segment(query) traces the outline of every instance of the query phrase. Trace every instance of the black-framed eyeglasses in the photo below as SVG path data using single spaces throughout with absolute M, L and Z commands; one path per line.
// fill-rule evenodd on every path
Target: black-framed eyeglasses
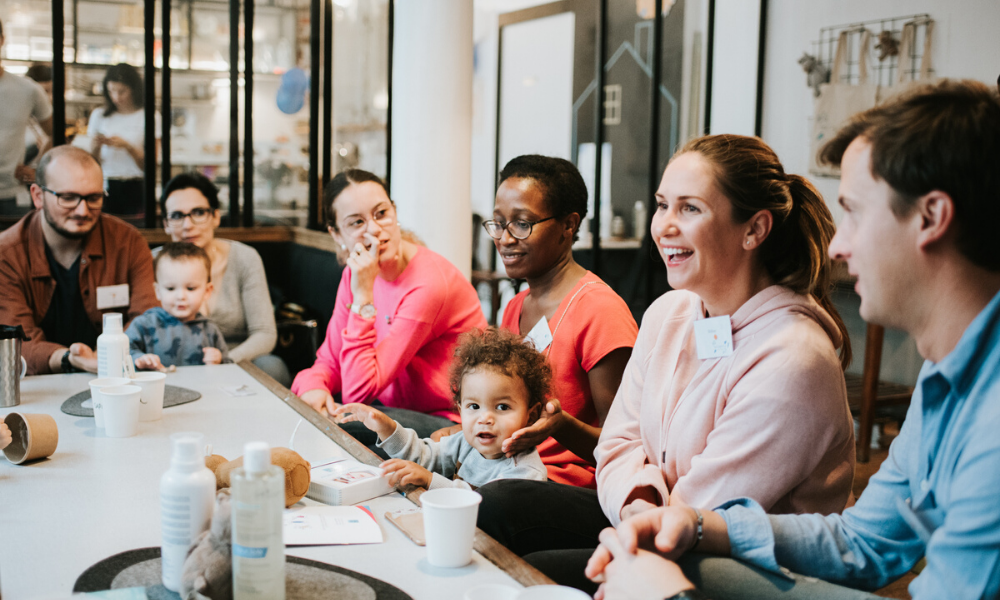
M 497 240 L 501 239 L 505 230 L 509 232 L 515 238 L 521 240 L 528 238 L 532 234 L 533 226 L 543 222 L 557 218 L 555 215 L 547 218 L 535 221 L 519 220 L 515 220 L 508 223 L 494 220 L 484 221 L 483 226 L 490 237 Z
M 101 208 L 108 194 L 104 192 L 86 195 L 83 195 L 71 192 L 57 192 L 46 187 L 39 185 L 42 190 L 55 196 L 60 207 L 68 209 L 73 209 L 77 208 L 81 201 L 85 201 L 89 209 L 96 209 Z
M 182 225 L 185 219 L 189 217 L 194 224 L 202 224 L 208 221 L 214 215 L 214 209 L 201 207 L 193 209 L 187 213 L 176 211 L 170 212 L 165 215 L 165 221 L 170 226 L 178 226 Z

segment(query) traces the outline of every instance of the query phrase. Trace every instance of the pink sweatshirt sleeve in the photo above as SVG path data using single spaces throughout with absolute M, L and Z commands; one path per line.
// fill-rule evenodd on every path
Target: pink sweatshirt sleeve
M 397 316 L 393 321 L 391 334 L 377 344 L 374 320 L 368 320 L 350 312 L 346 328 L 343 333 L 343 346 L 341 352 L 341 362 L 344 372 L 351 374 L 344 381 L 342 398 L 344 403 L 371 402 L 393 381 L 431 337 L 432 327 L 430 323 Z
M 342 387 L 340 357 L 342 342 L 342 333 L 346 325 L 350 313 L 342 299 L 351 297 L 349 278 L 349 270 L 345 268 L 337 293 L 337 301 L 334 308 L 323 343 L 317 351 L 316 360 L 313 366 L 298 373 L 294 380 L 291 388 L 292 392 L 298 395 L 313 389 L 327 389 L 332 395 L 340 392 Z
M 344 403 L 362 402 L 370 403 L 390 385 L 409 364 L 417 353 L 440 333 L 434 330 L 441 314 L 448 314 L 456 298 L 449 298 L 449 289 L 428 283 L 437 280 L 434 276 L 436 266 L 433 262 L 413 260 L 408 268 L 417 270 L 409 273 L 406 281 L 419 283 L 403 291 L 393 316 L 389 333 L 378 343 L 374 320 L 368 320 L 349 312 L 346 327 L 343 332 L 343 344 L 340 355 L 340 363 L 345 375 L 342 396 Z M 376 290 L 376 304 L 380 317 L 388 310 L 380 301 L 380 296 Z M 420 269 L 429 269 L 424 274 Z
M 812 344 L 830 344 L 825 340 L 806 336 L 804 340 L 780 339 L 745 372 L 731 374 L 732 384 L 725 407 L 707 438 L 705 449 L 691 460 L 690 468 L 677 481 L 671 492 L 692 506 L 713 507 L 736 497 L 751 497 L 767 511 L 787 512 L 796 506 L 774 506 L 792 491 L 806 495 L 812 490 L 816 492 L 809 500 L 812 507 L 829 506 L 824 512 L 840 512 L 850 497 L 854 462 L 844 457 L 853 457 L 853 427 L 846 408 L 846 392 L 842 373 L 832 354 L 828 357 L 809 349 Z M 802 485 L 813 478 L 823 479 L 811 485 Z
M 604 424 L 595 454 L 597 458 L 596 478 L 600 504 L 611 523 L 616 526 L 621 522 L 620 514 L 626 499 L 637 487 L 652 487 L 660 494 L 661 502 L 665 504 L 669 494 L 663 474 L 657 465 L 649 462 L 640 434 L 640 408 L 650 344 L 655 342 L 655 337 L 650 338 L 650 331 L 640 330 L 634 349 L 626 368 L 620 386 Z M 657 328 L 649 328 L 654 337 Z

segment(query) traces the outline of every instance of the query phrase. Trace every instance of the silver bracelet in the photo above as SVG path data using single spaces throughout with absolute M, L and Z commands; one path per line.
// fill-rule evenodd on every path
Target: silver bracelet
M 704 522 L 703 516 L 701 512 L 698 508 L 693 508 L 694 511 L 697 517 L 697 527 L 695 540 L 689 551 L 694 551 L 699 545 L 703 538 L 704 534 L 703 526 Z

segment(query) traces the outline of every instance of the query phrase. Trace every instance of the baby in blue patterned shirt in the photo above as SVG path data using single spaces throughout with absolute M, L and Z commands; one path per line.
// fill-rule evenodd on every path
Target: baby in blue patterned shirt
M 199 313 L 199 309 L 212 292 L 211 273 L 211 261 L 204 249 L 187 242 L 166 243 L 154 260 L 155 293 L 163 306 L 150 309 L 132 321 L 126 332 L 130 340 L 130 352 L 137 369 L 158 370 L 170 366 L 229 363 L 228 350 L 222 334 L 217 325 Z

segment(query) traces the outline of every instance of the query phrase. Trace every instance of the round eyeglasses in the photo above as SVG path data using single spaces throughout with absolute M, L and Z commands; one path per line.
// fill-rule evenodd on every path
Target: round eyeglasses
M 176 211 L 170 212 L 165 215 L 165 220 L 168 226 L 174 227 L 182 225 L 185 219 L 190 217 L 193 224 L 201 224 L 205 223 L 211 218 L 214 213 L 214 209 L 210 208 L 199 207 L 193 209 L 187 213 Z
M 501 239 L 505 230 L 511 234 L 515 239 L 523 240 L 527 238 L 531 235 L 534 225 L 557 218 L 555 215 L 547 218 L 535 221 L 519 220 L 515 220 L 508 223 L 494 220 L 484 221 L 483 226 L 490 237 L 497 240 Z
M 102 207 L 103 203 L 107 196 L 107 192 L 95 193 L 96 194 L 83 195 L 71 192 L 57 192 L 46 187 L 39 185 L 42 190 L 55 196 L 57 201 L 57 205 L 63 208 L 70 209 L 76 209 L 81 201 L 86 202 L 89 209 L 97 209 Z

